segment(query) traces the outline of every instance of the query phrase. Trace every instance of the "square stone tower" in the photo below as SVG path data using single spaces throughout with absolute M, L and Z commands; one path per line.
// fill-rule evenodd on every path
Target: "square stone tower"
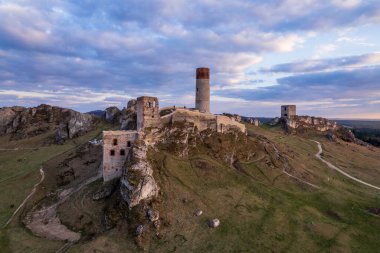
M 137 98 L 136 108 L 137 116 L 137 131 L 139 131 L 144 128 L 147 127 L 153 127 L 158 125 L 160 121 L 159 108 L 158 97 L 153 97 L 143 96 Z
M 291 118 L 295 116 L 296 116 L 296 105 L 282 105 L 281 108 L 281 117 L 284 118 Z
M 124 164 L 127 158 L 129 152 L 136 140 L 138 136 L 137 131 L 103 131 L 103 180 L 107 181 L 111 180 L 115 178 L 121 177 Z

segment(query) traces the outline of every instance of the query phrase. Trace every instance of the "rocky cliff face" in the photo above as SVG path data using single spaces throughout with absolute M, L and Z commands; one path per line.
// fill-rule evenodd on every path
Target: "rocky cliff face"
M 121 110 L 116 107 L 112 107 L 106 108 L 104 115 L 104 119 L 109 122 L 115 124 L 120 124 L 120 129 L 123 130 L 136 130 L 137 126 L 136 124 L 137 120 L 136 109 L 136 101 L 137 100 L 133 99 L 128 102 L 127 108 L 124 108 Z
M 324 132 L 337 130 L 338 126 L 336 122 L 323 118 L 318 117 L 302 116 L 294 116 L 296 117 L 288 118 L 284 118 L 282 119 L 285 127 L 288 132 L 294 132 L 294 133 L 309 129 L 313 129 L 317 131 Z
M 231 165 L 243 157 L 249 157 L 252 155 L 249 150 L 247 142 L 247 136 L 239 131 L 233 129 L 223 134 L 210 130 L 198 131 L 192 122 L 175 122 L 177 123 L 167 125 L 162 128 L 146 130 L 139 135 L 139 139 L 134 145 L 129 155 L 123 171 L 123 175 L 120 181 L 120 192 L 124 201 L 128 203 L 129 208 L 133 208 L 142 202 L 147 201 L 157 197 L 160 189 L 153 175 L 153 169 L 148 156 L 148 149 L 150 148 L 156 152 L 159 150 L 164 150 L 177 156 L 182 158 L 186 158 L 198 150 L 198 146 L 204 145 L 212 150 L 213 155 Z M 224 146 L 225 142 L 233 141 Z M 247 145 L 240 146 L 241 142 Z
M 11 139 L 21 139 L 34 136 L 45 133 L 52 130 L 56 130 L 56 140 L 59 142 L 76 137 L 92 129 L 95 120 L 92 115 L 84 114 L 68 109 L 43 104 L 39 106 L 31 108 L 19 107 L 6 107 L 0 109 L 0 135 L 7 134 L 11 134 Z
M 123 198 L 128 204 L 129 208 L 133 208 L 134 207 L 144 200 L 149 200 L 157 196 L 159 191 L 159 188 L 153 176 L 153 170 L 149 162 L 147 157 L 148 147 L 146 143 L 142 140 L 136 142 L 132 150 L 123 173 L 120 183 L 120 191 Z
M 339 125 L 334 121 L 319 117 L 303 116 L 296 116 L 291 118 L 282 118 L 278 121 L 282 123 L 284 128 L 287 132 L 292 134 L 301 133 L 305 132 L 309 130 L 313 130 L 318 132 L 325 133 L 328 138 L 332 140 L 336 138 L 339 138 L 345 141 L 350 142 L 358 142 L 351 130 L 347 129 L 344 127 Z

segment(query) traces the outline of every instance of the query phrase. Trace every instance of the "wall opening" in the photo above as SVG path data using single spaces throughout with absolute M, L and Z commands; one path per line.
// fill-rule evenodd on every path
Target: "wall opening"
M 131 142 L 129 140 L 127 143 L 127 147 L 131 147 Z
M 115 156 L 115 150 L 110 150 L 110 156 Z
M 289 116 L 287 115 L 289 114 L 284 114 L 285 117 Z
M 113 144 L 114 146 L 118 145 L 118 143 L 117 139 L 113 139 Z
M 155 109 L 156 105 L 156 101 L 153 101 L 153 106 Z
M 122 149 L 120 151 L 120 156 L 125 156 L 125 151 L 126 150 Z
M 197 93 L 199 90 L 197 87 L 196 89 Z

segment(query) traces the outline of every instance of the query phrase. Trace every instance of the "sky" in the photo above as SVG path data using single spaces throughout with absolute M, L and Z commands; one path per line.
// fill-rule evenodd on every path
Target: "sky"
M 129 99 L 144 95 L 157 96 L 161 106 L 173 105 L 194 107 L 195 93 L 195 68 L 209 66 L 211 74 L 211 110 L 215 113 L 229 112 L 247 116 L 279 117 L 281 104 L 297 104 L 297 114 L 337 118 L 380 119 L 380 0 L 269 0 L 265 1 L 221 0 L 101 0 L 97 1 L 83 0 L 67 1 L 51 0 L 0 0 L 0 107 L 17 105 L 30 107 L 44 103 L 73 109 L 83 112 L 114 106 L 124 107 Z

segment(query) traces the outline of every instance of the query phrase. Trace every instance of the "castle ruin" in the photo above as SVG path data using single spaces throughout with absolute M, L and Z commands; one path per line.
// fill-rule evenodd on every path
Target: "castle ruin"
M 167 124 L 172 124 L 176 122 L 190 122 L 198 131 L 202 131 L 208 129 L 218 132 L 223 133 L 233 129 L 246 133 L 245 125 L 239 122 L 239 120 L 232 116 L 222 115 L 215 115 L 210 112 L 210 73 L 208 68 L 197 68 L 196 75 L 195 108 L 177 107 L 170 107 L 170 113 L 161 117 L 158 98 L 146 96 L 138 97 L 136 103 L 136 130 L 103 131 L 103 177 L 104 181 L 109 181 L 115 178 L 121 177 L 123 168 L 130 150 L 138 138 L 142 138 L 144 130 L 148 128 L 157 128 Z M 169 110 L 168 106 L 162 110 Z
M 281 117 L 284 118 L 291 118 L 295 116 L 296 116 L 296 105 L 282 105 L 281 108 Z

